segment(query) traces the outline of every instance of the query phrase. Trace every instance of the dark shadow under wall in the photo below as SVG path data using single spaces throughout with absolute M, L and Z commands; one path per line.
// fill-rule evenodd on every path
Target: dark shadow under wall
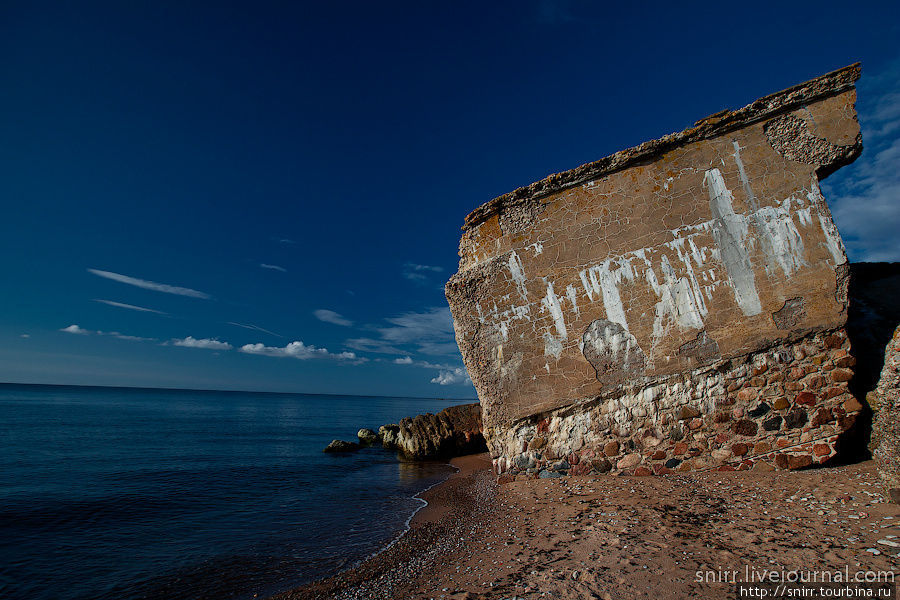
M 883 365 L 885 349 L 900 321 L 900 263 L 852 263 L 850 267 L 849 306 L 846 330 L 851 343 L 851 351 L 857 360 L 854 370 L 854 376 L 849 385 L 850 390 L 863 406 L 854 427 L 844 435 L 840 441 L 836 460 L 829 464 L 846 464 L 870 458 L 869 443 L 872 427 L 873 414 L 865 398 L 877 385 Z

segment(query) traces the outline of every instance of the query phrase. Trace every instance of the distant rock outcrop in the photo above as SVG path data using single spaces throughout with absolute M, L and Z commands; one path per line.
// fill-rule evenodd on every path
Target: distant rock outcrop
M 877 387 L 870 396 L 870 400 L 876 413 L 873 431 L 874 454 L 879 474 L 886 488 L 888 497 L 894 502 L 900 503 L 900 327 L 897 327 L 885 353 L 884 367 Z
M 377 433 L 370 429 L 362 428 L 358 432 L 359 443 L 334 440 L 325 448 L 323 452 L 351 452 L 380 443 L 384 449 L 395 450 L 403 457 L 409 460 L 421 460 L 444 459 L 487 451 L 483 431 L 480 403 L 451 406 L 441 411 L 436 415 L 429 413 L 402 419 L 399 424 L 388 424 L 380 427 Z
M 393 445 L 405 458 L 416 460 L 446 458 L 487 451 L 482 429 L 481 409 L 479 404 L 475 403 L 448 407 L 436 415 L 428 413 L 411 418 L 405 418 L 397 425 L 385 426 L 390 428 L 396 427 L 396 436 Z M 384 445 L 388 446 L 388 436 L 384 435 Z

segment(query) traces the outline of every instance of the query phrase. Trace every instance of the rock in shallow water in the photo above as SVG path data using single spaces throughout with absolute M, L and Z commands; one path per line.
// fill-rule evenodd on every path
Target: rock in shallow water
M 379 441 L 379 436 L 372 430 L 367 428 L 363 428 L 358 430 L 357 436 L 361 444 L 366 446 L 370 446 L 375 444 Z
M 361 445 L 357 443 L 334 439 L 322 452 L 332 453 L 351 452 L 361 449 Z

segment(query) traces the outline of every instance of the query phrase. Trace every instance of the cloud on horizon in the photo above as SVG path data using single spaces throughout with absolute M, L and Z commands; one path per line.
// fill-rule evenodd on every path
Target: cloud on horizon
M 460 366 L 451 370 L 441 370 L 436 378 L 431 379 L 431 383 L 442 385 L 471 384 L 471 380 L 466 370 Z
M 312 312 L 313 314 L 318 320 L 340 326 L 348 327 L 353 325 L 354 322 L 344 317 L 340 314 L 334 311 L 326 309 L 318 309 Z
M 295 358 L 301 360 L 306 360 L 314 358 L 331 358 L 339 360 L 344 360 L 353 361 L 357 363 L 365 362 L 369 359 L 358 357 L 355 353 L 351 352 L 331 353 L 326 349 L 304 344 L 302 341 L 294 341 L 283 347 L 276 347 L 266 346 L 260 343 L 252 344 L 247 344 L 238 349 L 242 353 L 273 357 L 286 357 Z
M 178 295 L 202 299 L 210 299 L 211 295 L 189 288 L 169 285 L 141 279 L 112 272 L 88 268 L 87 271 L 97 276 L 140 288 L 169 294 Z
M 94 299 L 95 302 L 102 303 L 111 306 L 136 311 L 153 313 L 163 315 L 167 315 L 168 313 L 161 311 L 144 307 L 103 299 Z
M 418 361 L 414 360 L 409 356 L 395 359 L 391 362 L 398 365 L 409 365 L 438 371 L 438 375 L 431 379 L 430 382 L 441 385 L 450 385 L 471 384 L 472 382 L 466 369 L 457 365 L 437 364 L 426 361 Z
M 175 346 L 194 348 L 218 350 L 229 350 L 233 348 L 232 344 L 215 339 L 206 338 L 198 339 L 194 338 L 190 335 L 182 339 L 172 339 L 170 343 Z

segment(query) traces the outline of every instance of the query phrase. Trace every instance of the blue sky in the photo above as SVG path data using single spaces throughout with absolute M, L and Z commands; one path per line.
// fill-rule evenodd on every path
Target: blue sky
M 900 260 L 896 234 L 900 225 L 900 25 L 894 3 L 660 4 L 519 1 L 515 2 L 340 2 L 326 3 L 4 2 L 0 8 L 0 167 L 2 291 L 0 298 L 0 381 L 455 397 L 475 397 L 456 349 L 442 285 L 456 269 L 460 225 L 469 210 L 516 187 L 690 125 L 698 119 L 860 60 L 864 62 L 859 105 L 866 149 L 858 162 L 831 176 L 824 187 L 853 260 Z

